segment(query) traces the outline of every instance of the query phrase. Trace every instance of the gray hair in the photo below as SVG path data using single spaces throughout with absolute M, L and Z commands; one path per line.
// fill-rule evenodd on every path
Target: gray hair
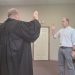
M 8 17 L 12 16 L 13 14 L 13 16 L 18 14 L 18 10 L 16 8 L 12 8 L 8 10 Z

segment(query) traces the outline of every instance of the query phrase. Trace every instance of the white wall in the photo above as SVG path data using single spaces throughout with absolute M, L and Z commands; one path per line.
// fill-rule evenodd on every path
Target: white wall
M 34 10 L 38 10 L 40 15 L 39 18 L 40 16 L 40 21 L 44 21 L 44 24 L 41 25 L 46 26 L 52 26 L 50 25 L 54 23 L 55 24 L 56 24 L 57 29 L 61 28 L 61 17 L 65 17 L 64 16 L 69 18 L 70 20 L 70 25 L 74 26 L 75 28 L 75 5 L 40 5 L 38 6 L 14 6 L 15 7 L 18 9 L 21 15 L 21 19 L 25 21 L 26 20 L 27 21 L 31 20 L 32 14 Z M 58 56 L 58 48 L 59 42 L 58 44 L 58 40 L 59 39 L 55 40 L 50 36 L 50 59 L 53 60 L 57 60 Z M 6 6 L 4 7 L 0 6 L 0 22 L 3 22 L 7 17 L 7 10 L 12 7 L 14 7 L 12 6 L 10 7 L 11 6 Z

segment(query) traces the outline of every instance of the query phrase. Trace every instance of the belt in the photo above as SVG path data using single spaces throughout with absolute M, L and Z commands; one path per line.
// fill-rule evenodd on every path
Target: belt
M 68 47 L 62 46 L 59 48 L 71 48 L 73 47 Z

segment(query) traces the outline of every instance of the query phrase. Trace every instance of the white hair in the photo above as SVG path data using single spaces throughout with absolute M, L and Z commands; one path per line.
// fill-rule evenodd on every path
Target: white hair
M 13 15 L 17 15 L 18 14 L 18 10 L 16 8 L 12 8 L 8 10 L 8 17 L 12 16 Z

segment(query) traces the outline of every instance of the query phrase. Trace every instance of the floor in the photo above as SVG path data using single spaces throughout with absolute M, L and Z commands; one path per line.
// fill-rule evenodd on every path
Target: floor
M 57 70 L 58 72 L 57 67 L 58 67 L 56 62 L 50 61 L 34 61 L 33 64 L 34 67 L 33 68 L 34 75 L 57 75 Z
M 58 75 L 58 65 L 57 61 L 33 61 L 33 71 L 34 75 Z M 65 71 L 66 74 L 64 75 L 67 75 L 67 72 Z

